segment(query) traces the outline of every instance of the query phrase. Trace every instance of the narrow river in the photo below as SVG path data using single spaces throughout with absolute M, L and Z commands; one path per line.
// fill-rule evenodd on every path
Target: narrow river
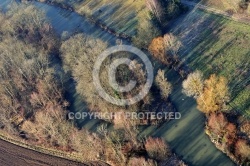
M 164 138 L 170 145 L 174 152 L 190 165 L 205 166 L 231 166 L 236 165 L 227 156 L 217 149 L 204 132 L 205 120 L 204 116 L 196 108 L 196 104 L 194 100 L 183 95 L 181 91 L 181 82 L 174 71 L 168 71 L 168 78 L 174 86 L 174 91 L 171 96 L 171 98 L 177 109 L 182 114 L 182 118 L 179 120 L 173 120 L 160 126 L 151 126 L 141 127 L 141 136 L 156 136 Z M 88 22 L 88 20 L 75 13 L 42 3 L 34 2 L 33 4 L 37 7 L 45 11 L 53 26 L 57 33 L 62 34 L 65 30 L 72 34 L 76 32 L 81 32 L 103 40 L 107 42 L 111 45 L 115 45 L 117 38 L 114 36 L 104 31 L 100 28 Z M 87 110 L 86 106 L 79 96 L 75 91 L 75 86 L 72 84 L 68 86 L 68 93 L 71 103 L 71 110 L 75 112 Z M 79 122 L 80 125 L 92 131 L 95 131 L 97 126 L 101 125 L 103 122 L 99 120 L 84 120 Z M 0 8 L 5 9 L 10 2 L 10 0 L 0 0 Z M 126 41 L 123 42 L 128 44 Z

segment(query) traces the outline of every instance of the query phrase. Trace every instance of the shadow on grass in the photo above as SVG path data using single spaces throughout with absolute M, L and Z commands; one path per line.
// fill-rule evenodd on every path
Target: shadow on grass
M 250 61 L 249 57 L 250 53 L 248 47 L 250 43 L 250 27 L 244 24 L 229 20 L 221 16 L 217 16 L 197 9 L 190 12 L 187 16 L 180 18 L 180 20 L 175 21 L 171 28 L 170 26 L 168 30 L 180 38 L 183 44 L 179 54 L 180 58 L 193 70 L 201 70 L 204 74 L 206 78 L 213 73 L 224 76 L 228 79 L 231 93 L 233 99 L 242 91 L 248 87 L 250 82 Z M 247 108 L 248 103 L 245 103 Z M 240 111 L 244 113 L 244 110 Z
M 162 137 L 169 143 L 171 148 L 186 162 L 190 165 L 222 165 L 220 166 L 229 165 L 236 165 L 227 156 L 217 149 L 204 132 L 205 122 L 204 114 L 198 111 L 196 107 L 197 105 L 193 99 L 186 96 L 182 93 L 182 81 L 179 76 L 175 71 L 166 69 L 167 73 L 167 77 L 174 87 L 172 95 L 170 96 L 171 100 L 176 107 L 178 111 L 182 114 L 182 118 L 178 120 L 172 120 L 159 126 L 147 126 L 141 127 L 141 137 L 150 136 Z M 216 73 L 212 68 L 208 68 L 208 65 L 212 63 L 219 56 L 234 44 L 235 38 L 226 41 L 225 43 L 221 43 L 221 47 L 217 49 L 217 47 L 211 57 L 207 51 L 214 47 L 221 39 L 220 32 L 225 28 L 225 24 L 229 21 L 217 16 L 197 10 L 193 10 L 186 15 L 173 22 L 172 26 L 168 27 L 169 31 L 180 38 L 183 44 L 179 55 L 186 65 L 188 65 L 192 70 L 199 69 L 205 72 L 205 76 L 207 76 L 213 72 Z

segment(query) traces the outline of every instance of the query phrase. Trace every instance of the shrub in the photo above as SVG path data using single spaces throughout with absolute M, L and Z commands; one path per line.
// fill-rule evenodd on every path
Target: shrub
M 239 8 L 244 11 L 248 9 L 249 3 L 249 1 L 247 0 L 241 0 L 239 3 Z
M 128 166 L 156 166 L 157 164 L 152 160 L 147 160 L 146 162 L 145 158 L 141 157 L 138 158 L 134 157 L 130 159 L 128 163 Z
M 246 134 L 250 140 L 250 121 L 247 121 L 243 122 L 240 126 L 240 131 Z
M 167 144 L 161 139 L 159 138 L 154 138 L 150 137 L 146 140 L 145 145 L 145 147 L 148 154 L 150 158 L 158 160 L 163 160 L 167 158 L 171 153 L 169 148 Z
M 182 44 L 180 40 L 175 36 L 171 33 L 167 33 L 169 34 L 165 34 L 163 38 L 164 38 L 164 44 L 166 49 L 167 55 L 173 57 L 177 56 L 178 53 L 180 48 L 181 48 Z
M 216 135 L 220 135 L 224 133 L 222 132 L 225 128 L 228 123 L 227 119 L 226 118 L 223 113 L 215 114 L 217 113 L 213 113 L 211 114 L 210 115 L 208 121 L 208 127 L 210 127 L 212 132 L 216 134 Z
M 235 148 L 236 154 L 239 157 L 243 163 L 245 162 L 249 162 L 250 160 L 250 146 L 247 142 L 246 140 L 240 139 L 236 142 Z
M 146 3 L 147 8 L 148 8 L 152 15 L 152 16 L 156 18 L 163 27 L 165 27 L 170 20 L 177 17 L 182 13 L 186 11 L 186 8 L 181 4 L 180 0 L 147 0 Z
M 157 19 L 160 23 L 162 23 L 164 15 L 164 11 L 163 11 L 164 9 L 160 0 L 146 0 L 146 5 L 147 7 L 150 11 Z

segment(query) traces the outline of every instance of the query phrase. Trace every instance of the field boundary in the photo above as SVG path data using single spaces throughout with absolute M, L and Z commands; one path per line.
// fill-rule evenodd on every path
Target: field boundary
M 59 3 L 48 0 L 30 0 L 32 3 L 32 1 L 46 4 L 52 6 L 56 7 L 73 12 L 77 14 L 82 17 L 85 17 L 89 22 L 105 31 L 110 34 L 115 36 L 119 39 L 121 39 L 126 40 L 130 42 L 132 40 L 132 36 L 129 35 L 123 32 L 119 33 L 114 29 L 111 28 L 104 23 L 97 19 L 96 19 L 91 15 L 89 15 L 85 13 L 80 13 L 76 11 L 73 7 L 68 5 L 64 5 L 63 3 Z M 30 1 L 28 0 L 21 0 L 22 3 L 26 3 Z
M 249 20 L 243 17 L 237 16 L 237 15 L 235 16 L 234 14 L 230 14 L 226 12 L 222 11 L 218 9 L 216 9 L 212 7 L 207 6 L 199 3 L 191 2 L 187 0 L 181 0 L 181 2 L 185 5 L 194 7 L 194 10 L 197 9 L 203 10 L 214 14 L 222 16 L 231 20 L 245 24 L 250 25 L 250 18 Z
M 23 148 L 31 150 L 42 153 L 48 155 L 65 159 L 72 161 L 81 163 L 87 166 L 90 165 L 91 162 L 99 162 L 104 164 L 105 165 L 109 165 L 103 161 L 97 160 L 99 161 L 83 161 L 83 159 L 81 159 L 81 155 L 76 153 L 77 152 L 69 153 L 60 150 L 56 150 L 51 148 L 48 148 L 36 145 L 31 145 L 27 143 L 24 141 L 19 140 L 15 139 L 10 136 L 7 136 L 2 133 L 4 132 L 0 132 L 0 139 L 2 140 L 18 146 Z

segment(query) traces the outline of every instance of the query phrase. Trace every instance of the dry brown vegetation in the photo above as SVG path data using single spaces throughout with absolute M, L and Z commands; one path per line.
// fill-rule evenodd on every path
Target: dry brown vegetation
M 239 164 L 247 165 L 250 161 L 250 150 L 249 139 L 243 137 L 238 128 L 242 128 L 240 126 L 236 126 L 236 125 L 228 121 L 227 114 L 221 113 L 212 113 L 208 118 L 207 127 L 206 125 L 207 132 L 212 140 L 217 146 L 220 149 L 225 152 L 235 161 Z
M 167 158 L 171 155 L 171 152 L 168 146 L 163 140 L 159 138 L 154 138 L 150 137 L 146 140 L 145 145 L 145 147 L 148 154 L 150 158 L 152 158 L 159 161 L 159 160 L 163 160 Z
M 157 164 L 152 160 L 146 160 L 146 159 L 142 157 L 138 158 L 133 157 L 133 158 L 130 159 L 128 163 L 128 166 L 156 166 Z
M 134 122 L 126 119 L 115 119 L 112 121 L 120 126 L 118 130 L 108 131 L 106 126 L 99 127 L 99 133 L 93 134 L 83 129 L 77 129 L 72 121 L 67 120 L 67 115 L 69 103 L 64 99 L 63 80 L 58 76 L 61 71 L 55 69 L 55 62 L 50 61 L 55 57 L 51 56 L 58 53 L 60 49 L 65 71 L 67 72 L 68 76 L 72 76 L 77 83 L 76 88 L 77 92 L 81 94 L 83 98 L 89 105 L 91 110 L 100 111 L 114 111 L 118 108 L 124 111 L 124 108 L 116 107 L 100 98 L 92 84 L 92 69 L 97 56 L 105 49 L 107 48 L 107 44 L 100 40 L 90 38 L 80 34 L 72 37 L 62 43 L 61 49 L 59 43 L 59 39 L 55 36 L 52 28 L 46 18 L 44 13 L 33 6 L 30 6 L 13 4 L 10 11 L 5 14 L 0 14 L 0 31 L 1 35 L 0 42 L 0 90 L 1 94 L 0 101 L 0 121 L 1 129 L 6 131 L 11 135 L 19 136 L 20 134 L 29 144 L 42 146 L 67 151 L 67 152 L 80 154 L 82 160 L 90 161 L 101 160 L 107 162 L 112 165 L 134 165 L 138 163 L 149 165 L 155 165 L 156 161 L 160 161 L 169 157 L 171 152 L 163 140 L 150 138 L 146 142 L 146 146 L 138 137 L 138 130 Z M 145 74 L 142 66 L 135 59 L 129 66 L 131 70 L 126 70 L 122 67 L 118 70 L 120 76 L 118 80 L 124 76 L 137 80 L 138 84 L 140 85 L 145 83 Z M 167 97 L 171 90 L 171 86 L 164 76 L 164 72 L 161 71 L 157 80 L 162 93 L 163 97 Z M 116 93 L 107 86 L 106 72 L 100 73 L 105 90 L 120 97 L 129 97 L 138 91 L 140 87 L 129 94 L 124 94 Z M 151 100 L 149 94 L 141 103 L 128 108 L 129 111 L 136 111 L 144 105 L 150 104 Z M 147 153 L 153 159 L 145 159 Z M 110 63 L 107 60 L 105 64 Z
M 246 121 L 242 123 L 241 122 L 240 131 L 244 133 L 248 136 L 249 140 L 250 138 L 250 121 Z
M 250 144 L 246 142 L 248 141 L 240 139 L 236 142 L 236 154 L 240 159 L 242 161 L 246 163 L 246 165 L 250 163 Z
M 162 37 L 156 37 L 158 38 L 154 38 L 149 46 L 148 51 L 149 49 L 150 54 L 155 58 L 164 64 L 165 64 L 169 63 L 167 61 L 166 53 L 166 49 L 164 41 L 164 38 Z
M 38 144 L 47 147 L 57 148 L 62 150 L 79 152 L 83 154 L 83 158 L 87 160 L 97 160 L 102 152 L 102 148 L 95 149 L 99 143 L 101 145 L 99 138 L 83 130 L 80 131 L 74 127 L 74 125 L 66 120 L 66 116 L 68 103 L 63 98 L 63 94 L 61 80 L 59 80 L 51 62 L 51 54 L 56 47 L 56 39 L 51 28 L 45 29 L 50 26 L 43 13 L 32 6 L 21 5 L 17 7 L 15 3 L 12 9 L 5 14 L 0 14 L 1 25 L 0 30 L 3 37 L 0 41 L 0 46 L 1 66 L 0 70 L 1 84 L 0 88 L 1 94 L 0 101 L 1 105 L 0 109 L 1 129 L 7 131 L 9 135 L 19 136 L 20 133 L 24 133 L 26 138 L 30 144 Z M 52 47 L 50 47 L 50 42 L 53 42 Z
M 76 89 L 78 93 L 82 95 L 84 100 L 89 104 L 90 110 L 94 111 L 109 112 L 115 112 L 118 110 L 126 109 L 123 107 L 119 107 L 106 101 L 99 95 L 97 90 L 93 83 L 92 73 L 94 68 L 94 64 L 100 54 L 107 48 L 107 44 L 100 40 L 91 38 L 83 35 L 84 34 L 79 34 L 62 43 L 61 49 L 62 57 L 64 65 L 65 70 L 69 72 L 73 77 L 77 83 Z M 135 59 L 131 62 L 129 66 L 120 65 L 117 70 L 116 79 L 121 86 L 127 85 L 128 81 L 132 79 L 137 81 L 137 85 L 131 92 L 125 93 L 116 91 L 111 87 L 109 83 L 108 72 L 108 68 L 112 61 L 120 57 L 126 56 L 128 54 L 119 53 L 105 60 L 100 73 L 95 74 L 99 74 L 101 83 L 106 92 L 111 96 L 118 98 L 118 99 L 125 98 L 125 99 L 130 98 L 139 92 L 146 81 L 145 73 L 144 73 L 143 68 Z M 149 95 L 142 100 L 142 104 L 149 104 L 150 100 L 150 95 Z M 135 104 L 128 108 L 128 110 L 134 111 L 138 110 L 139 105 Z
M 51 51 L 47 44 L 41 44 L 45 41 L 50 40 L 51 36 L 47 34 L 53 33 L 52 29 L 42 30 L 49 25 L 45 20 L 44 16 L 32 7 L 29 7 L 21 5 L 15 12 L 11 10 L 5 14 L 0 14 L 1 22 L 0 30 L 3 36 L 0 41 L 1 63 L 0 75 L 1 79 L 1 100 L 0 98 L 2 117 L 1 115 L 2 123 L 1 127 L 12 133 L 15 132 L 9 130 L 16 130 L 15 128 L 23 122 L 26 118 L 30 118 L 35 112 L 44 107 L 50 102 L 55 101 L 59 103 L 62 102 L 62 95 L 59 89 L 60 85 L 53 79 L 55 76 L 53 68 L 49 67 L 49 59 L 51 55 L 47 54 Z M 14 4 L 13 9 L 18 8 Z M 24 14 L 20 14 L 22 10 Z M 37 14 L 41 14 L 37 18 Z M 27 24 L 25 24 L 25 20 L 27 20 Z M 50 41 L 56 41 L 56 39 Z

